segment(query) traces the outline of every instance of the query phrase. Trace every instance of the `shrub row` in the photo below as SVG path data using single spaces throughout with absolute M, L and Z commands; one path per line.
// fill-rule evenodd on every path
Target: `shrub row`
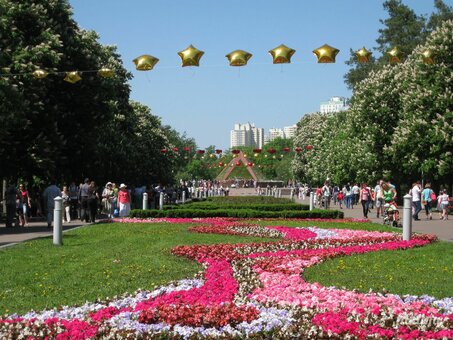
M 221 196 L 217 197 L 211 197 L 207 198 L 207 202 L 214 202 L 220 204 L 277 204 L 295 204 L 290 199 L 286 198 L 278 198 L 270 196 Z
M 188 218 L 205 217 L 224 217 L 247 218 L 343 218 L 344 216 L 343 212 L 334 210 L 322 210 L 316 209 L 311 211 L 305 210 L 291 210 L 271 211 L 267 211 L 247 209 L 224 209 L 210 210 L 188 209 L 176 209 L 172 210 L 131 210 L 129 217 L 146 218 L 154 218 L 167 217 L 180 218 L 184 217 Z
M 164 210 L 180 210 L 184 209 L 207 210 L 213 210 L 224 209 L 228 210 L 233 209 L 238 209 L 261 210 L 265 211 L 298 210 L 296 211 L 305 210 L 309 210 L 309 205 L 303 205 L 295 203 L 289 204 L 227 204 L 229 205 L 203 202 L 198 203 L 191 203 L 179 205 L 172 205 L 164 206 Z

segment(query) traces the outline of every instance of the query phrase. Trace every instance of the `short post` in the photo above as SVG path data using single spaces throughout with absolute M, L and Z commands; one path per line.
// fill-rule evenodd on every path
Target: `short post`
M 148 208 L 148 193 L 144 192 L 146 193 L 143 193 L 143 210 L 147 210 Z
M 280 188 L 279 190 L 278 197 L 281 198 L 282 196 L 282 189 Z
M 311 190 L 310 194 L 309 209 L 310 211 L 313 210 L 314 206 L 314 192 L 312 191 Z
M 164 193 L 162 192 L 160 192 L 159 201 L 159 210 L 163 210 L 164 200 Z
M 412 196 L 408 194 L 404 196 L 403 217 L 403 240 L 408 241 L 411 239 L 412 229 Z
M 186 192 L 184 191 L 182 191 L 182 202 L 184 205 L 186 198 Z
M 294 201 L 294 189 L 291 189 L 290 193 L 290 197 L 291 201 Z
M 63 245 L 62 244 L 62 198 L 58 195 L 54 200 L 54 206 L 53 237 L 53 244 L 59 246 Z

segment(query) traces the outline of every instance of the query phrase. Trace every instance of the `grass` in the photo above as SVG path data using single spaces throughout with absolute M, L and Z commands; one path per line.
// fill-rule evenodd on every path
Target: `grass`
M 376 291 L 386 291 L 402 295 L 406 294 L 417 295 L 427 294 L 438 298 L 453 297 L 453 244 L 448 242 L 438 242 L 424 247 L 397 251 L 383 251 L 332 259 L 327 261 L 322 264 L 306 269 L 303 277 L 310 282 L 318 282 L 325 286 L 345 287 L 349 289 L 356 289 L 362 292 L 368 292 L 370 288 Z
M 170 250 L 177 245 L 259 242 L 270 240 L 261 238 L 191 233 L 187 232 L 187 224 L 117 224 L 95 225 L 64 233 L 64 247 L 54 247 L 50 238 L 31 241 L 0 251 L 0 313 L 23 313 L 32 309 L 39 310 L 65 305 L 74 305 L 127 292 L 132 292 L 139 288 L 150 289 L 173 280 L 191 277 L 203 268 L 195 262 L 171 255 Z M 402 251 L 385 251 L 334 259 L 305 270 L 305 276 L 308 281 L 340 287 L 355 288 L 365 292 L 372 288 L 377 291 L 385 288 L 390 292 L 402 294 L 428 294 L 439 298 L 453 295 L 453 243 L 440 242 L 426 247 Z M 396 231 L 389 227 L 368 223 L 342 223 L 274 220 L 270 221 L 252 220 L 260 225 L 317 226 L 323 228 L 343 228 L 382 231 Z
M 87 301 L 94 301 L 98 298 L 104 298 L 127 292 L 133 292 L 138 289 L 152 289 L 157 285 L 161 285 L 173 280 L 192 277 L 197 272 L 202 270 L 202 266 L 193 261 L 174 256 L 169 251 L 177 245 L 251 242 L 267 240 L 261 238 L 191 233 L 187 232 L 188 225 L 162 224 L 117 224 L 96 225 L 65 233 L 63 237 L 64 246 L 54 247 L 50 238 L 31 241 L 0 251 L 0 315 L 6 313 L 23 313 L 32 309 L 39 310 L 65 305 L 81 304 Z

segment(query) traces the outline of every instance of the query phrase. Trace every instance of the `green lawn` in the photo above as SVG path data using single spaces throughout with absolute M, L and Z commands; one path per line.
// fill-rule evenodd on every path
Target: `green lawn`
M 332 259 L 327 261 L 322 264 L 306 269 L 304 275 L 305 279 L 310 282 L 318 282 L 325 286 L 345 287 L 349 289 L 356 289 L 362 292 L 368 292 L 370 288 L 376 291 L 386 291 L 402 295 L 406 294 L 417 295 L 427 294 L 438 298 L 453 297 L 453 244 L 448 242 L 438 242 L 424 247 L 397 251 L 383 251 Z
M 22 313 L 33 309 L 37 310 L 65 305 L 81 304 L 87 301 L 94 301 L 98 298 L 104 298 L 127 292 L 133 292 L 139 288 L 150 289 L 173 280 L 191 277 L 203 267 L 197 263 L 180 257 L 173 256 L 170 251 L 174 246 L 196 244 L 251 242 L 269 240 L 260 238 L 191 233 L 187 232 L 188 225 L 162 224 L 125 224 L 117 223 L 95 225 L 64 233 L 63 238 L 64 246 L 60 247 L 53 246 L 50 238 L 31 241 L 0 251 L 0 315 L 6 313 Z
M 73 305 L 134 291 L 139 288 L 150 289 L 172 280 L 191 277 L 203 268 L 195 262 L 171 255 L 170 250 L 177 245 L 220 243 L 257 242 L 270 240 L 260 238 L 190 233 L 186 231 L 189 225 L 161 224 L 121 224 L 117 223 L 91 226 L 64 233 L 64 247 L 54 247 L 50 238 L 31 241 L 0 251 L 0 313 L 22 313 L 33 309 L 38 310 L 64 305 Z M 393 252 L 386 251 L 331 260 L 307 270 L 305 276 L 310 281 L 317 281 L 325 285 L 345 286 L 367 291 L 371 288 L 378 290 L 385 286 L 389 292 L 432 295 L 438 297 L 453 296 L 453 244 L 443 242 L 417 249 Z M 389 231 L 394 229 L 374 224 L 278 221 L 257 221 L 253 222 L 266 225 L 311 226 Z

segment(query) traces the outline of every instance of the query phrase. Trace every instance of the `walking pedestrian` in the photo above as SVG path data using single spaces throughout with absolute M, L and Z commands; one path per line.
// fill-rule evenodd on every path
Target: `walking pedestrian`
M 28 217 L 31 204 L 30 196 L 24 184 L 22 182 L 19 186 L 19 193 L 21 196 L 21 205 L 20 209 L 22 209 L 21 213 L 23 220 L 23 226 L 28 226 Z
M 415 221 L 416 221 L 420 220 L 418 215 L 421 210 L 421 186 L 420 181 L 417 181 L 413 186 L 411 190 L 412 200 L 413 205 L 414 209 L 413 217 Z
M 363 210 L 363 214 L 364 218 L 368 218 L 369 205 L 371 198 L 371 196 L 370 189 L 368 188 L 366 183 L 362 183 L 362 184 L 359 196 L 359 201 L 362 205 Z
M 120 189 L 118 193 L 118 200 L 119 216 L 121 217 L 125 217 L 129 215 L 131 198 L 126 186 L 123 182 L 118 189 Z
M 88 198 L 89 182 L 89 178 L 85 178 L 84 182 L 85 183 L 81 185 L 79 192 L 79 203 L 81 208 L 80 213 L 80 217 L 81 221 L 89 222 L 88 209 Z
M 94 181 L 91 181 L 88 190 L 88 194 L 87 203 L 89 220 L 91 223 L 95 223 L 95 218 L 96 218 L 99 195 L 98 195 L 96 186 Z
M 422 192 L 421 194 L 422 198 L 422 203 L 424 206 L 426 215 L 426 219 L 431 219 L 432 221 L 432 198 L 431 198 L 433 191 L 431 187 L 430 183 L 426 183 L 425 187 Z
M 51 184 L 44 190 L 43 194 L 44 206 L 48 207 L 47 208 L 47 227 L 49 228 L 52 226 L 53 214 L 55 203 L 55 198 L 61 195 L 61 191 L 56 184 Z
M 61 193 L 62 203 L 63 207 L 63 211 L 64 211 L 62 215 L 63 219 L 63 223 L 66 222 L 68 223 L 71 222 L 71 210 L 70 212 L 71 206 L 70 197 L 70 193 L 67 186 L 63 186 L 63 189 Z
M 438 199 L 440 207 L 442 211 L 441 219 L 444 220 L 448 220 L 448 213 L 449 201 L 449 197 L 447 193 L 447 190 L 444 189 L 441 195 L 439 195 Z

